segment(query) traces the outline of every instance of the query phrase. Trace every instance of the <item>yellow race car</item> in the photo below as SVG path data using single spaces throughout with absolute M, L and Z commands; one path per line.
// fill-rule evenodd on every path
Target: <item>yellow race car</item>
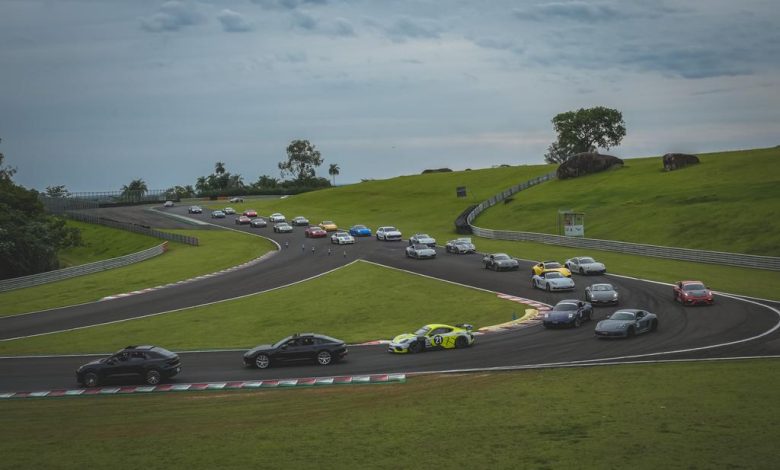
M 327 232 L 330 232 L 338 230 L 337 224 L 336 223 L 332 221 L 327 220 L 320 223 L 319 226 L 320 227 Z
M 388 352 L 395 353 L 417 353 L 422 352 L 428 349 L 446 349 L 463 348 L 471 346 L 475 342 L 475 337 L 472 331 L 472 325 L 466 324 L 458 324 L 455 326 L 440 324 L 429 324 L 420 328 L 414 333 L 407 333 L 396 336 L 389 345 Z
M 555 261 L 545 261 L 534 265 L 532 268 L 532 276 L 536 275 L 540 275 L 546 271 L 556 271 L 567 277 L 571 277 L 571 271 L 559 263 Z

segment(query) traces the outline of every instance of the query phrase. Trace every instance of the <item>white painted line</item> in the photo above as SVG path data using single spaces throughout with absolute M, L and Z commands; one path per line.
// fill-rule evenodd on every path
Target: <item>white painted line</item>
M 153 317 L 170 313 L 178 312 L 189 309 L 219 304 L 226 302 L 245 298 L 290 287 L 305 282 L 321 277 L 351 265 L 360 260 L 354 260 L 349 263 L 304 279 L 280 286 L 252 293 L 202 304 L 174 309 L 162 312 L 158 312 L 137 317 L 95 324 L 36 334 L 16 337 L 12 338 L 0 339 L 0 342 L 4 342 L 27 338 L 43 336 L 70 331 L 74 331 L 107 325 L 122 323 L 130 321 Z

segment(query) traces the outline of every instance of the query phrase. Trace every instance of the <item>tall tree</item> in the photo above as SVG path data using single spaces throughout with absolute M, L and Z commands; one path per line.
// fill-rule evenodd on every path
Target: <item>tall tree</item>
M 8 166 L 3 166 L 4 155 L 0 151 L 0 181 L 10 181 L 16 172 L 16 168 Z M 0 137 L 0 143 L 2 140 Z
M 626 133 L 625 123 L 622 117 L 622 113 L 618 110 L 599 106 L 591 108 L 581 108 L 577 110 L 558 114 L 551 120 L 558 136 L 557 141 L 549 146 L 545 158 L 546 163 L 561 163 L 565 161 L 572 155 L 584 152 L 595 151 L 599 148 L 609 149 L 610 147 L 619 145 Z
M 315 168 L 320 166 L 324 161 L 319 151 L 307 140 L 294 140 L 288 146 L 286 150 L 287 154 L 287 160 L 278 164 L 282 177 L 288 174 L 293 176 L 298 184 L 304 184 L 315 176 Z
M 67 190 L 65 185 L 60 185 L 56 186 L 47 186 L 44 193 L 47 197 L 56 198 L 65 198 L 69 196 L 69 191 Z
M 225 163 L 220 161 L 219 161 L 215 163 L 215 174 L 220 175 L 224 174 L 226 171 Z
M 255 183 L 253 183 L 253 186 L 259 189 L 263 189 L 274 188 L 279 184 L 277 179 L 267 175 L 261 175 Z
M 199 192 L 203 192 L 209 189 L 208 187 L 207 180 L 205 176 L 201 176 L 196 179 L 195 189 Z
M 334 187 L 335 185 L 335 176 L 339 175 L 340 173 L 340 169 L 338 165 L 339 164 L 330 164 L 328 172 L 332 179 Z
M 128 185 L 123 185 L 121 189 L 123 198 L 131 200 L 140 200 L 141 198 L 148 190 L 146 183 L 142 178 L 132 180 Z

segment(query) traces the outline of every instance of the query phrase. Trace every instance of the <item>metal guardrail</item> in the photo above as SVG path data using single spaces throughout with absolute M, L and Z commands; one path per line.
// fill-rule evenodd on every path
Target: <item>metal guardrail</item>
M 167 249 L 168 242 L 164 242 L 154 247 L 138 252 L 123 256 L 82 265 L 21 277 L 14 278 L 0 281 L 0 292 L 4 292 L 12 290 L 30 287 L 103 271 L 128 265 L 149 259 L 164 253 Z
M 775 257 L 671 247 L 606 240 L 572 237 L 540 233 L 488 229 L 474 226 L 473 221 L 481 212 L 516 193 L 540 183 L 555 178 L 555 172 L 533 179 L 515 186 L 494 196 L 478 205 L 466 218 L 473 234 L 485 238 L 516 241 L 527 241 L 553 245 L 624 253 L 629 254 L 695 262 L 780 271 L 780 257 Z
M 66 211 L 63 215 L 75 220 L 89 223 L 98 224 L 110 227 L 129 231 L 155 237 L 162 239 L 186 244 L 196 246 L 199 244 L 199 239 L 195 237 L 161 231 L 150 228 L 146 226 L 125 222 L 118 221 L 111 219 L 73 211 Z

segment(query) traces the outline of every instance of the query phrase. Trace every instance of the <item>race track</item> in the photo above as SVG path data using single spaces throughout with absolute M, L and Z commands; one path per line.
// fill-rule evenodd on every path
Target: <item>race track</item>
M 479 336 L 474 347 L 461 350 L 434 351 L 416 355 L 390 355 L 384 345 L 352 346 L 346 360 L 329 366 L 299 365 L 261 371 L 243 367 L 241 357 L 243 351 L 182 352 L 183 371 L 171 381 L 183 383 L 386 373 L 412 373 L 476 368 L 536 366 L 540 364 L 606 362 L 780 355 L 780 315 L 777 302 L 748 301 L 718 294 L 712 307 L 684 307 L 672 300 L 670 286 L 612 275 L 583 277 L 575 274 L 576 292 L 549 293 L 530 288 L 530 262 L 522 262 L 518 272 L 495 272 L 482 269 L 481 255 L 452 255 L 439 248 L 435 260 L 415 260 L 404 257 L 405 242 L 381 242 L 371 238 L 359 238 L 354 246 L 339 247 L 331 244 L 329 238 L 313 240 L 304 238 L 302 226 L 290 234 L 275 234 L 270 227 L 261 229 L 235 225 L 231 216 L 225 219 L 211 219 L 205 214 L 193 217 L 234 229 L 260 234 L 276 241 L 282 248 L 278 253 L 257 264 L 225 274 L 138 295 L 4 318 L 0 318 L 0 339 L 21 337 L 148 315 L 258 292 L 303 280 L 360 259 L 441 279 L 552 304 L 564 298 L 584 298 L 585 285 L 605 281 L 614 284 L 621 293 L 621 308 L 644 308 L 659 315 L 659 332 L 624 340 L 599 340 L 593 336 L 594 323 L 613 311 L 616 307 L 595 307 L 595 322 L 585 323 L 580 329 L 546 330 L 539 325 Z M 4 358 L 0 360 L 0 392 L 70 388 L 76 387 L 75 369 L 91 358 L 73 357 Z M 166 210 L 186 216 L 186 207 L 175 207 Z

